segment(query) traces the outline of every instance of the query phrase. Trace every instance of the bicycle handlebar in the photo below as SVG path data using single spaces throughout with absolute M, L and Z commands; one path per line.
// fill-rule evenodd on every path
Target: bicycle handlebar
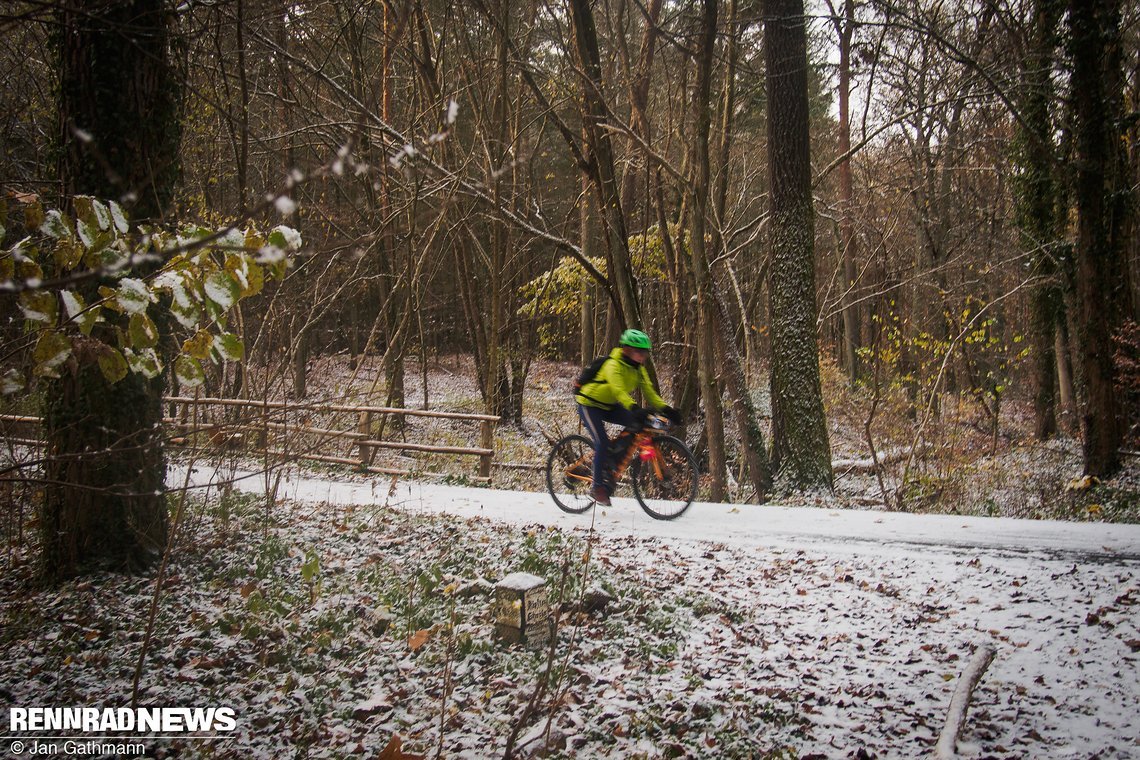
M 662 432 L 670 430 L 673 426 L 672 422 L 662 414 L 656 413 L 648 414 L 641 424 L 635 423 L 625 428 L 633 432 L 639 432 L 645 430 L 650 430 L 658 432 Z

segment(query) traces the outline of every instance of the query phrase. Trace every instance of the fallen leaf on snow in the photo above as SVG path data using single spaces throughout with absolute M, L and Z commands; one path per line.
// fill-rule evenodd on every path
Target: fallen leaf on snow
M 416 652 L 425 644 L 432 634 L 432 629 L 422 629 L 413 634 L 408 640 L 408 644 L 411 651 Z
M 398 734 L 394 734 L 378 757 L 378 760 L 423 760 L 424 756 L 405 753 L 401 750 L 402 745 L 402 741 Z

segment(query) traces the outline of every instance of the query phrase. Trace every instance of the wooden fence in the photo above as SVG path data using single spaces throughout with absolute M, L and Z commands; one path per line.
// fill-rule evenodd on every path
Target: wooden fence
M 304 460 L 351 466 L 365 472 L 395 475 L 446 476 L 453 473 L 433 472 L 422 467 L 422 455 L 478 458 L 477 474 L 472 479 L 489 483 L 494 457 L 494 431 L 498 416 L 348 404 L 316 404 L 240 399 L 177 396 L 164 398 L 168 414 L 163 420 L 171 432 L 170 443 L 175 446 L 219 449 L 273 458 L 282 462 Z M 5 435 L 8 442 L 35 446 L 41 443 L 28 428 L 39 428 L 40 417 L 0 414 L 0 423 L 6 428 L 21 428 L 27 432 L 21 436 Z M 415 420 L 432 421 L 438 429 L 414 431 L 427 437 L 449 435 L 459 441 L 438 444 L 386 439 L 385 434 L 407 435 Z M 478 445 L 466 445 L 477 434 L 470 427 L 478 423 Z M 378 454 L 389 461 L 377 463 Z

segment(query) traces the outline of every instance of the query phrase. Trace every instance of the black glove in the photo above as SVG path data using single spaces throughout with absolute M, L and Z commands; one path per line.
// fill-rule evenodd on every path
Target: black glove
M 670 406 L 666 405 L 659 410 L 661 414 L 665 416 L 673 425 L 677 425 L 681 424 L 681 415 L 676 409 Z
M 635 423 L 639 427 L 643 427 L 648 417 L 652 414 L 651 410 L 638 406 L 634 406 L 630 410 Z

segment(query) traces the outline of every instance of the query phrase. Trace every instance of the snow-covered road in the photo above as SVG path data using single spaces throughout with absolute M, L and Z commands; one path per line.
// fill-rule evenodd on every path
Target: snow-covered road
M 568 529 L 589 528 L 612 535 L 654 536 L 670 540 L 706 541 L 741 547 L 795 547 L 807 545 L 852 554 L 878 554 L 890 547 L 919 554 L 937 548 L 994 552 L 1032 552 L 1077 561 L 1140 566 L 1140 525 L 1065 522 L 792 507 L 695 503 L 681 518 L 669 522 L 650 519 L 632 498 L 615 498 L 613 507 L 577 515 L 562 513 L 547 494 L 398 481 L 390 496 L 391 482 L 385 479 L 341 481 L 285 473 L 278 488 L 278 498 L 345 505 L 388 504 L 412 512 L 449 514 L 462 517 L 482 517 L 518 525 L 540 524 Z M 200 465 L 186 481 L 185 468 L 171 467 L 170 486 L 186 483 L 197 486 L 232 480 L 239 491 L 265 492 L 265 475 L 245 470 L 217 471 Z

